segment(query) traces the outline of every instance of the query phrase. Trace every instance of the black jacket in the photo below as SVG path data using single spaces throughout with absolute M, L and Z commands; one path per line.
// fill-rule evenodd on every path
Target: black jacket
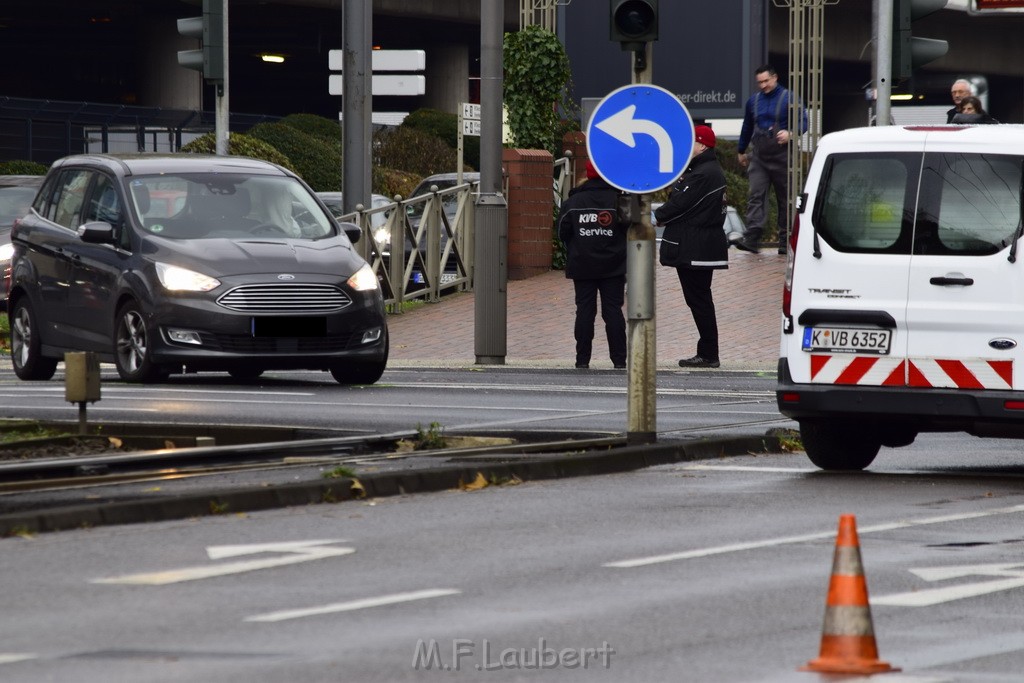
M 600 177 L 588 180 L 570 191 L 569 197 L 562 204 L 558 222 L 558 234 L 567 251 L 566 277 L 573 279 L 598 279 L 624 275 L 626 271 L 626 252 L 627 226 L 619 223 L 616 208 L 619 192 Z
M 723 269 L 728 267 L 728 242 L 723 230 L 726 212 L 725 196 L 726 188 L 725 176 L 713 149 L 708 149 L 692 159 L 690 164 L 673 187 L 667 202 L 657 209 L 655 217 L 659 225 L 665 225 L 660 251 L 660 261 L 662 265 L 673 267 Z

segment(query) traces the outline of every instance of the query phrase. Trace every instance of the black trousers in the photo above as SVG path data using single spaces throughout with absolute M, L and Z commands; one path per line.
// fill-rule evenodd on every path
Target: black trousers
M 600 293 L 601 313 L 608 342 L 610 360 L 617 365 L 625 365 L 627 356 L 626 325 L 622 309 L 624 304 L 625 290 L 625 275 L 601 279 L 574 279 L 576 312 L 574 331 L 576 343 L 576 363 L 590 363 L 597 307 L 597 298 Z
M 769 205 L 768 193 L 770 188 L 774 190 L 777 202 L 777 223 L 780 246 L 784 248 L 788 232 L 788 203 L 789 199 L 788 180 L 788 158 L 784 152 L 767 157 L 759 157 L 756 153 L 751 156 L 747 171 L 749 183 L 749 190 L 746 221 L 746 228 L 751 239 L 759 241 L 766 226 L 766 218 Z
M 677 272 L 686 304 L 690 308 L 699 336 L 696 352 L 698 356 L 707 360 L 719 360 L 719 347 L 716 314 L 711 289 L 713 269 L 677 268 Z

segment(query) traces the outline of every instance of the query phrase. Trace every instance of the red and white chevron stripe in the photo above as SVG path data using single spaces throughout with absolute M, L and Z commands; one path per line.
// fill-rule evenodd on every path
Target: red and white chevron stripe
M 849 385 L 934 387 L 971 389 L 1012 389 L 1013 361 L 977 359 L 958 360 L 938 359 L 905 359 L 888 356 L 861 356 L 818 354 L 811 354 L 811 382 L 816 383 Z

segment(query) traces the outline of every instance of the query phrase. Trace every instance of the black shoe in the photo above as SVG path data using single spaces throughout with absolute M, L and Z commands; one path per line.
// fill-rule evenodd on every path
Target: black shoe
M 574 365 L 576 369 L 589 369 L 589 363 L 583 362 L 578 362 Z
M 734 242 L 732 245 L 741 250 L 753 253 L 759 253 L 759 245 L 758 241 L 744 238 L 744 239 Z
M 614 369 L 620 370 L 625 369 L 627 367 L 625 363 L 617 363 L 615 364 L 614 365 Z
M 689 368 L 716 368 L 720 367 L 720 361 L 706 359 L 698 355 L 693 356 L 693 357 L 685 359 L 680 359 L 678 363 L 680 367 Z

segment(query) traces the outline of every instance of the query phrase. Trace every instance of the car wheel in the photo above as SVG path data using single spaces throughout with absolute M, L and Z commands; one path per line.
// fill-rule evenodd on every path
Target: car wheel
M 154 364 L 151 359 L 151 338 L 149 329 L 137 303 L 131 302 L 121 307 L 117 315 L 114 348 L 115 365 L 121 378 L 129 382 L 152 382 L 161 381 L 169 375 L 167 370 Z
M 234 379 L 240 381 L 251 381 L 260 377 L 264 372 L 263 368 L 246 367 L 230 368 L 227 373 Z
M 28 299 L 23 297 L 16 303 L 10 318 L 10 339 L 12 363 L 16 375 L 23 380 L 48 380 L 52 378 L 56 370 L 58 359 L 43 357 L 41 353 L 41 340 L 37 322 Z
M 880 450 L 881 440 L 875 431 L 867 426 L 841 421 L 800 421 L 801 437 L 805 451 L 813 464 L 824 470 L 862 470 L 871 464 Z
M 330 370 L 333 377 L 338 383 L 348 385 L 368 385 L 376 383 L 381 377 L 386 369 L 389 353 L 389 338 L 385 336 L 385 345 L 383 357 L 379 361 L 371 362 L 360 361 L 347 364 L 340 364 L 333 366 Z

